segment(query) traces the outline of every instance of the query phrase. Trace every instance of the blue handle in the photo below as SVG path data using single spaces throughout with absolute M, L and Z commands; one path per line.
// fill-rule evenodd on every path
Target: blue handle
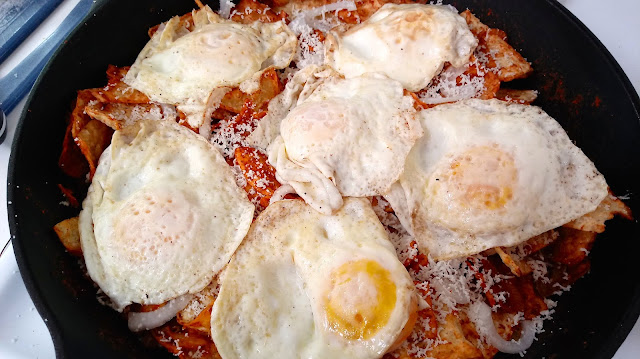
M 61 2 L 63 0 L 24 0 L 21 2 L 8 2 L 0 3 L 0 63 L 6 59 L 26 38 L 30 34 L 42 23 Z
M 6 114 L 10 113 L 17 104 L 29 91 L 43 68 L 57 49 L 59 45 L 68 35 L 85 17 L 89 12 L 94 1 L 92 0 L 81 0 L 76 6 L 68 15 L 58 28 L 18 65 L 8 74 L 0 80 L 0 107 Z

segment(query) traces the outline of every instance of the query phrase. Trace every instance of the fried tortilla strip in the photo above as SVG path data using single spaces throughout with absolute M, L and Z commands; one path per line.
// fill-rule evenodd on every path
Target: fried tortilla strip
M 249 187 L 248 194 L 256 198 L 263 207 L 267 206 L 275 190 L 280 187 L 280 183 L 276 180 L 275 173 L 275 169 L 268 162 L 268 158 L 266 154 L 259 150 L 251 147 L 239 147 L 235 149 L 234 154 L 236 161 L 243 173 Z
M 532 238 L 522 243 L 512 247 L 503 247 L 504 250 L 508 252 L 516 255 L 522 258 L 530 255 L 539 251 L 548 246 L 556 240 L 559 236 L 558 231 L 554 230 L 550 230 Z
M 476 59 L 475 55 L 471 54 L 470 62 L 462 76 L 468 75 L 470 79 L 477 77 L 483 77 L 483 90 L 478 94 L 475 97 L 482 99 L 490 99 L 495 98 L 500 87 L 501 81 L 498 74 L 489 70 L 484 64 Z M 462 79 L 460 76 L 457 80 L 458 84 L 462 83 Z
M 515 246 L 509 247 L 499 247 L 486 251 L 486 255 L 490 255 L 494 252 L 498 254 L 503 262 L 511 271 L 514 275 L 519 276 L 525 275 L 531 273 L 532 270 L 525 257 L 537 252 L 554 242 L 559 236 L 558 231 L 554 230 L 550 230 L 528 240 Z
M 519 277 L 523 275 L 523 274 L 527 274 L 531 272 L 531 269 L 525 261 L 520 260 L 520 258 L 506 251 L 500 247 L 496 247 L 495 250 L 498 254 L 503 262 L 511 271 L 515 275 Z
M 605 229 L 605 221 L 612 219 L 615 215 L 619 215 L 624 218 L 631 220 L 633 219 L 631 210 L 623 202 L 613 195 L 610 190 L 609 193 L 593 212 L 588 213 L 564 225 L 564 227 L 576 229 L 591 232 L 602 233 Z
M 66 249 L 70 253 L 76 256 L 82 256 L 82 251 L 80 243 L 80 238 L 78 226 L 78 217 L 74 217 L 62 221 L 56 224 L 53 228 L 55 232 Z
M 71 114 L 71 136 L 88 163 L 90 178 L 92 178 L 99 158 L 102 152 L 108 145 L 110 141 L 112 131 L 107 127 L 98 121 L 91 119 L 84 111 L 85 107 L 91 102 L 95 100 L 90 90 L 80 90 L 78 93 L 75 106 Z
M 473 343 L 466 339 L 465 333 L 460 319 L 458 315 L 451 313 L 446 316 L 444 323 L 439 323 L 439 325 L 442 329 L 439 333 L 439 338 L 447 343 L 436 345 L 434 348 L 427 352 L 427 356 L 440 359 L 470 359 L 483 358 L 483 354 Z
M 217 284 L 215 281 L 201 291 L 195 294 L 194 298 L 189 303 L 186 307 L 177 314 L 176 319 L 179 324 L 186 327 L 211 335 L 210 323 L 211 319 L 211 309 L 217 296 Z
M 90 102 L 95 100 L 90 90 L 79 90 L 76 98 L 76 102 L 73 110 L 71 114 L 71 121 L 72 125 L 71 132 L 73 138 L 75 139 L 86 124 L 90 122 L 91 118 L 84 112 L 84 109 Z
M 74 141 L 72 134 L 73 121 L 70 121 L 67 127 L 62 146 L 62 150 L 59 159 L 58 164 L 62 171 L 67 175 L 74 178 L 84 178 L 89 171 L 89 167 L 87 162 L 82 153 Z
M 399 348 L 385 355 L 383 359 L 411 359 L 424 357 L 442 359 L 482 359 L 484 354 L 472 343 L 466 339 L 460 320 L 457 315 L 450 313 L 446 317 L 444 322 L 437 324 L 441 328 L 438 332 L 440 338 L 429 338 L 426 334 L 429 331 L 423 331 L 419 328 L 414 330 L 407 341 Z M 420 319 L 416 327 L 421 323 Z M 412 339 L 417 339 L 417 341 L 412 341 Z
M 519 313 L 524 313 L 524 318 L 529 320 L 534 318 L 543 311 L 548 309 L 543 297 L 538 294 L 534 289 L 534 282 L 532 274 L 524 275 L 520 277 L 514 277 L 510 276 L 510 269 L 497 258 L 492 256 L 482 262 L 484 270 L 496 274 L 501 274 L 509 276 L 499 282 L 495 283 L 491 288 L 494 293 L 506 292 L 508 300 L 505 302 L 501 302 L 498 312 L 514 314 Z
M 76 143 L 85 157 L 89 165 L 89 179 L 92 179 L 98 164 L 98 161 L 103 151 L 109 146 L 113 132 L 113 130 L 106 125 L 99 121 L 91 119 L 78 134 L 75 138 Z
M 213 342 L 209 336 L 199 331 L 183 327 L 174 320 L 158 328 L 151 330 L 151 333 L 158 343 L 170 352 L 182 359 L 192 358 L 207 359 L 221 359 Z
M 108 85 L 103 88 L 88 89 L 94 98 L 101 102 L 109 102 L 133 104 L 146 104 L 150 102 L 149 98 L 143 93 L 135 89 L 124 83 L 123 79 L 130 67 L 117 67 L 109 64 L 107 71 Z
M 58 187 L 65 197 L 69 203 L 70 206 L 74 208 L 78 208 L 80 205 L 72 190 L 65 187 L 61 184 L 58 184 Z
M 512 103 L 523 104 L 530 104 L 537 99 L 538 92 L 534 90 L 529 90 L 507 89 L 499 89 L 495 96 L 498 99 Z
M 194 24 L 193 21 L 192 12 L 188 12 L 180 17 L 180 21 L 178 27 L 183 27 L 185 30 L 190 32 L 193 31 Z M 163 23 L 155 25 L 148 30 L 148 36 L 151 38 L 153 35 Z
M 254 107 L 251 101 L 247 101 L 239 114 L 225 120 L 215 123 L 212 127 L 217 144 L 222 147 L 231 149 L 243 145 L 244 141 L 251 133 L 257 127 L 258 121 L 266 115 L 266 111 L 255 112 Z M 234 153 L 230 152 L 229 154 L 225 154 L 225 158 L 230 165 L 233 165 Z
M 136 122 L 142 120 L 168 120 L 175 121 L 178 115 L 174 106 L 170 105 L 146 104 L 106 103 L 92 101 L 85 108 L 85 113 L 94 119 L 100 121 L 114 130 L 119 130 Z
M 343 22 L 349 24 L 357 24 L 366 20 L 381 8 L 386 3 L 402 4 L 421 3 L 426 3 L 426 1 L 395 0 L 355 0 L 356 7 L 356 11 L 340 10 L 338 13 L 338 18 Z M 337 1 L 325 1 L 325 3 L 329 3 L 338 2 Z
M 460 14 L 465 18 L 470 29 L 479 41 L 478 47 L 476 49 L 476 57 L 485 63 L 486 67 L 495 70 L 499 76 L 499 80 L 505 82 L 511 81 L 515 79 L 524 78 L 530 75 L 533 70 L 530 64 L 510 45 L 506 41 L 506 34 L 502 31 L 497 29 L 493 29 L 484 24 L 468 10 L 466 10 Z
M 255 109 L 258 110 L 266 109 L 269 102 L 272 99 L 282 91 L 284 87 L 279 78 L 275 69 L 271 68 L 263 72 L 260 78 L 259 89 L 254 92 L 249 94 L 242 92 L 239 88 L 235 88 L 225 94 L 225 95 L 221 101 L 219 109 L 236 113 L 240 113 L 244 104 L 249 100 L 253 104 Z
M 585 258 L 583 261 L 571 266 L 564 265 L 559 263 L 549 263 L 547 266 L 546 280 L 540 280 L 535 283 L 537 292 L 541 295 L 546 297 L 560 293 L 564 290 L 568 290 L 572 284 L 585 275 L 590 269 L 590 262 L 589 258 Z
M 426 4 L 428 0 L 420 0 L 416 1 L 408 0 L 355 0 L 356 11 L 341 10 L 337 12 L 338 19 L 344 23 L 349 24 L 357 24 L 366 20 L 377 11 L 386 3 L 404 4 L 419 3 Z M 290 13 L 294 10 L 308 10 L 316 8 L 341 1 L 343 0 L 273 0 L 269 2 L 277 3 L 279 6 L 271 6 L 277 10 L 284 10 Z M 328 12 L 324 15 L 327 17 L 333 16 L 333 12 Z
M 551 259 L 555 262 L 571 266 L 580 263 L 586 258 L 594 243 L 597 233 L 593 232 L 583 231 L 567 227 L 562 227 L 558 230 L 560 234 L 559 238 L 550 249 L 551 249 Z
M 283 11 L 276 12 L 266 4 L 261 3 L 256 0 L 241 0 L 233 9 L 231 19 L 236 22 L 244 24 L 249 24 L 255 21 L 259 21 L 265 23 L 271 23 L 287 19 L 288 15 Z
M 455 68 L 450 64 L 446 64 L 441 72 L 433 80 L 430 85 L 418 92 L 420 98 L 427 107 L 421 106 L 425 108 L 433 107 L 439 104 L 455 102 L 462 99 L 471 98 L 490 99 L 495 98 L 496 94 L 499 90 L 501 83 L 498 74 L 489 69 L 472 54 L 469 61 L 463 69 Z

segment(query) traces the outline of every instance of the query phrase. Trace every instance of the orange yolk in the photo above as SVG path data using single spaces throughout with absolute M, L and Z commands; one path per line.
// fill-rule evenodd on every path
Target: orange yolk
M 390 277 L 390 272 L 384 268 L 376 261 L 364 259 L 345 263 L 333 271 L 330 275 L 330 285 L 326 296 L 325 309 L 327 321 L 330 329 L 349 340 L 368 339 L 372 337 L 387 324 L 396 304 L 396 286 Z
M 455 200 L 461 207 L 482 210 L 495 210 L 503 208 L 513 197 L 513 186 L 517 183 L 518 172 L 512 157 L 508 154 L 495 147 L 481 146 L 470 149 L 450 162 L 450 166 L 438 174 L 438 181 L 441 185 L 436 187 L 436 191 L 446 191 L 451 199 Z

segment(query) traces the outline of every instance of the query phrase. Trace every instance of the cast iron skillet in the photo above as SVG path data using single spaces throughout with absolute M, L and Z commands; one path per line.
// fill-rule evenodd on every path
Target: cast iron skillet
M 95 299 L 96 288 L 83 276 L 77 259 L 66 253 L 51 228 L 58 221 L 77 215 L 77 210 L 59 205 L 63 199 L 56 185 L 68 181 L 57 166 L 67 116 L 77 90 L 106 85 L 105 71 L 108 64 L 123 66 L 131 64 L 148 39 L 147 28 L 188 11 L 195 5 L 189 0 L 97 0 L 93 12 L 60 49 L 39 79 L 23 113 L 13 145 L 8 178 L 8 214 L 16 257 L 27 288 L 53 336 L 57 358 L 170 358 L 164 350 L 146 346 L 138 336 L 129 332 L 125 320 L 112 310 L 99 304 Z M 514 86 L 540 90 L 538 104 L 560 122 L 575 142 L 594 162 L 607 179 L 614 192 L 620 195 L 631 194 L 627 204 L 639 214 L 640 178 L 640 146 L 639 99 L 620 67 L 594 35 L 562 6 L 553 0 L 522 1 L 502 0 L 457 0 L 452 2 L 460 10 L 469 7 L 483 22 L 506 31 L 512 44 L 533 64 L 536 75 Z M 635 262 L 640 250 L 640 224 L 616 219 L 610 222 L 592 249 L 592 272 L 577 283 L 571 291 L 560 298 L 554 321 L 545 323 L 545 331 L 527 353 L 526 358 L 611 358 L 640 314 L 640 279 Z M 218 2 L 210 1 L 213 8 Z

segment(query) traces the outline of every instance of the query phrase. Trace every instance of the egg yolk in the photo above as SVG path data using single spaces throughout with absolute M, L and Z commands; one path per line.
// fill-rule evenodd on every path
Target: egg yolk
M 496 146 L 482 146 L 475 147 L 456 157 L 451 161 L 448 167 L 436 174 L 436 182 L 442 185 L 434 185 L 434 192 L 446 193 L 445 197 L 455 200 L 461 206 L 465 208 L 483 210 L 495 210 L 503 208 L 513 197 L 513 187 L 517 181 L 518 173 L 512 156 L 502 151 Z
M 390 277 L 390 272 L 374 260 L 358 260 L 356 261 L 348 262 L 335 269 L 330 275 L 330 284 L 326 297 L 325 308 L 328 325 L 330 329 L 348 340 L 368 339 L 375 335 L 378 331 L 386 325 L 396 304 L 396 286 Z

